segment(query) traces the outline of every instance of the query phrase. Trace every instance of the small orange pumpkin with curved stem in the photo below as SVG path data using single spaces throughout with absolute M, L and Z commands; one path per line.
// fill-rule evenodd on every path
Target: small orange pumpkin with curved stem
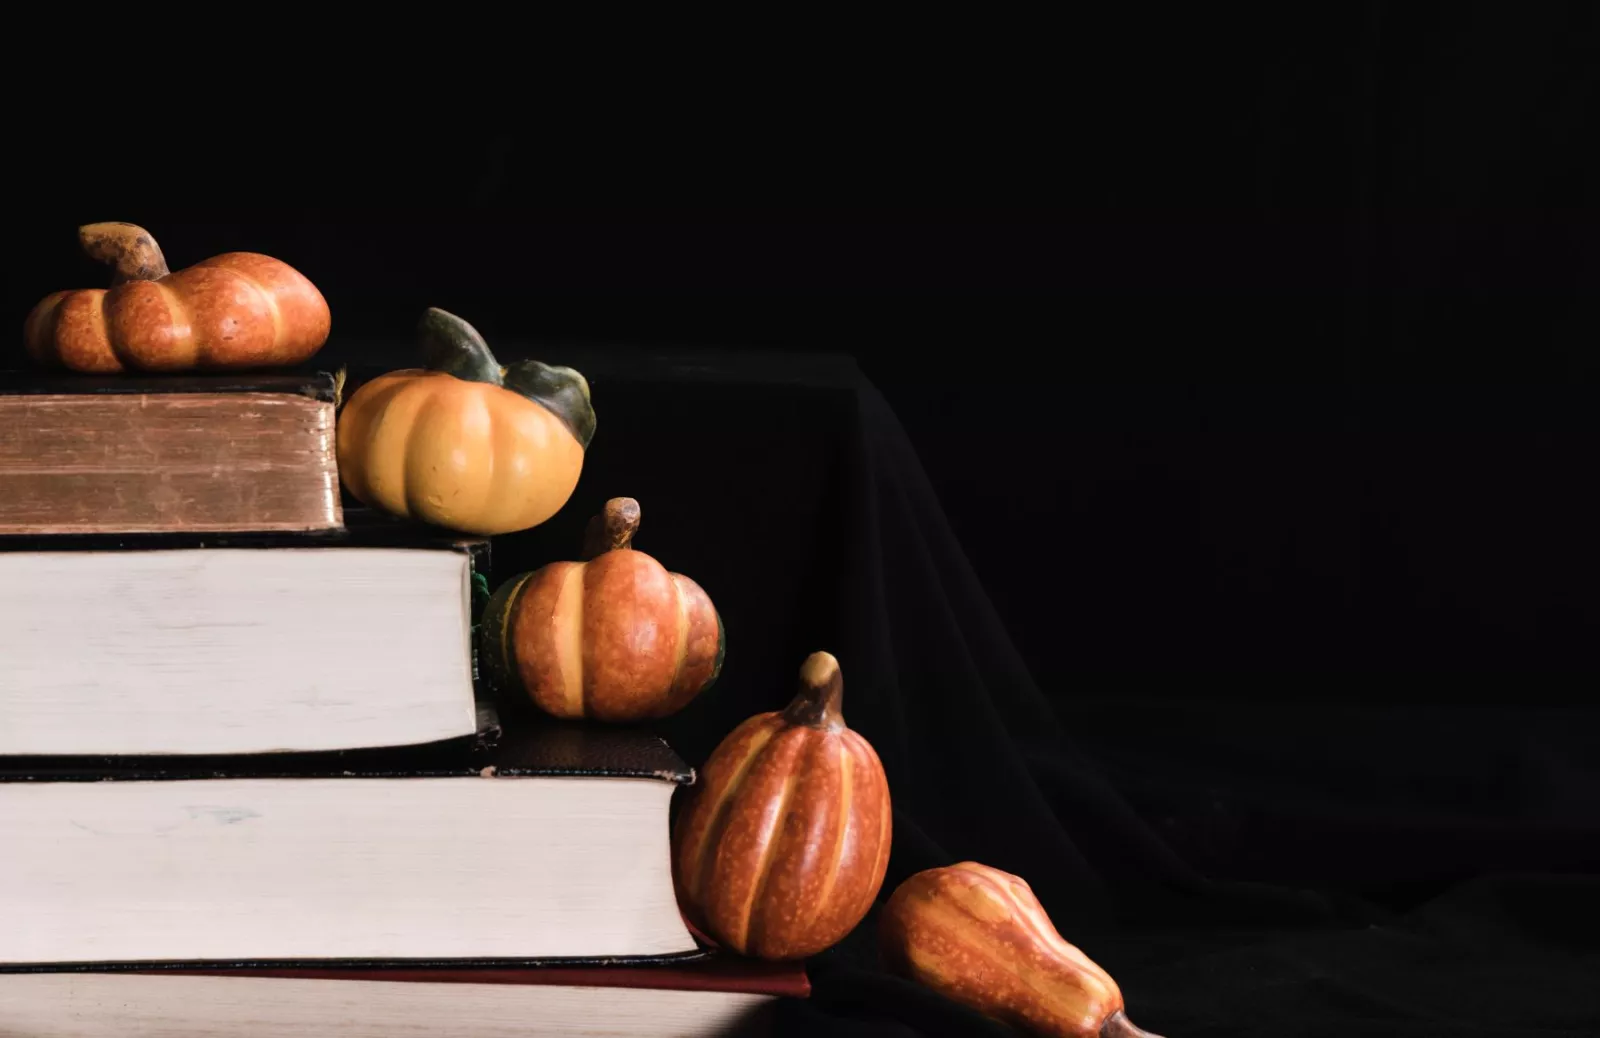
M 623 722 L 661 719 L 677 712 L 717 680 L 725 656 L 726 636 L 722 619 L 705 590 L 692 578 L 667 570 L 658 560 L 632 546 L 642 517 L 637 500 L 613 497 L 588 524 L 581 561 L 558 561 L 505 580 L 486 605 L 480 631 L 480 658 L 492 686 L 529 697 L 538 708 L 557 718 Z

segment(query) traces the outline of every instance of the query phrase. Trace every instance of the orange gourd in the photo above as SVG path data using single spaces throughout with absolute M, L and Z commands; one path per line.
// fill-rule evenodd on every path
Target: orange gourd
M 842 679 L 837 659 L 824 651 L 809 656 L 800 670 L 800 690 L 785 710 L 752 716 L 726 737 L 708 759 L 673 830 L 674 879 L 681 908 L 691 923 L 732 952 L 772 960 L 798 960 L 817 954 L 841 940 L 865 917 L 882 885 L 887 868 L 892 832 L 892 809 L 886 774 L 871 744 L 846 726 L 840 710 Z
M 329 307 L 318 289 L 294 268 L 272 257 L 250 252 L 229 252 L 173 273 L 150 233 L 131 223 L 93 223 L 79 228 L 79 242 L 90 257 L 113 267 L 112 287 L 57 291 L 43 298 L 28 315 L 24 328 L 25 347 L 37 364 L 103 375 L 125 371 L 166 372 L 295 366 L 311 358 L 327 341 L 331 324 Z
M 879 916 L 878 933 L 882 960 L 891 972 L 916 980 L 954 1001 L 1041 1038 L 1159 1038 L 1135 1026 L 1126 1016 L 1122 992 L 1108 973 L 1061 937 L 1027 883 L 1012 874 L 973 861 L 916 873 L 898 885 Z
M 717 679 L 726 650 L 723 622 L 705 591 L 691 578 L 667 571 L 655 558 L 631 547 L 641 519 L 637 501 L 616 497 L 589 523 L 582 561 L 559 561 L 504 582 L 488 603 L 480 629 L 480 655 L 495 687 L 528 695 L 539 708 L 557 718 L 623 722 L 662 718 L 676 712 Z
M 337 422 L 337 458 L 342 484 L 358 501 L 398 516 L 481 536 L 511 533 L 543 523 L 563 507 L 576 487 L 596 424 L 587 382 L 579 372 L 530 360 L 501 367 L 476 329 L 457 316 L 431 307 L 418 324 L 424 367 L 390 372 L 362 385 L 344 403 Z

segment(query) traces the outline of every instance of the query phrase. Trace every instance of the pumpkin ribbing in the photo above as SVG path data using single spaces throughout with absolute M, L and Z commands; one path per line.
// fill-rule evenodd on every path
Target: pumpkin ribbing
M 126 370 L 171 371 L 294 366 L 312 357 L 327 339 L 332 320 L 325 298 L 306 277 L 280 260 L 256 253 L 232 252 L 212 257 L 173 273 L 151 234 L 134 224 L 110 222 L 79 227 L 79 242 L 88 256 L 112 267 L 112 287 L 58 291 L 43 298 L 28 315 L 24 327 L 25 348 L 37 363 L 88 373 L 114 373 Z
M 808 663 L 802 678 L 821 678 L 807 685 L 788 710 L 757 715 L 740 725 L 720 745 L 702 770 L 701 783 L 674 830 L 674 867 L 680 902 L 693 922 L 735 952 L 771 959 L 798 959 L 813 955 L 837 942 L 864 917 L 881 886 L 887 866 L 892 830 L 890 798 L 881 763 L 868 741 L 846 727 L 838 710 L 838 669 L 833 657 L 817 653 Z
M 1112 977 L 1075 946 L 1063 939 L 1029 886 L 1017 876 L 973 861 L 922 871 L 906 879 L 890 897 L 878 921 L 882 962 L 893 972 L 929 986 L 946 997 L 1024 1031 L 1052 1038 L 1160 1038 L 1135 1026 L 1126 1015 L 1122 993 Z
M 419 324 L 422 352 L 431 367 L 390 372 L 363 384 L 343 404 L 336 433 L 341 480 L 354 498 L 396 515 L 483 536 L 511 533 L 543 523 L 564 506 L 578 483 L 594 421 L 586 384 L 579 372 L 522 361 L 519 365 L 540 367 L 546 377 L 570 388 L 568 395 L 555 403 L 499 385 L 500 367 L 477 331 L 459 317 L 431 308 Z
M 726 644 L 721 617 L 700 585 L 684 575 L 669 572 L 651 556 L 630 547 L 640 517 L 636 501 L 618 497 L 589 526 L 583 560 L 555 562 L 507 582 L 494 596 L 484 623 L 483 644 L 497 688 L 522 690 L 544 711 L 562 718 L 628 721 L 665 717 L 677 711 L 717 679 Z
M 561 716 L 607 719 L 626 713 L 633 697 L 646 691 L 662 696 L 664 711 L 673 712 L 700 690 L 710 677 L 718 643 L 716 616 L 705 593 L 691 579 L 669 573 L 643 553 L 621 549 L 587 562 L 555 562 L 522 588 L 506 643 L 511 646 L 512 661 L 523 687 L 536 692 L 540 705 Z M 670 624 L 639 625 L 633 622 L 639 613 L 668 618 Z M 624 598 L 631 608 L 619 611 L 613 603 Z

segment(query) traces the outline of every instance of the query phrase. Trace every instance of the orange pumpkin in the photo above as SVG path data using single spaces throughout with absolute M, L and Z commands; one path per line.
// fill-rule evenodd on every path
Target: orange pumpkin
M 582 561 L 559 561 L 506 581 L 491 599 L 480 629 L 481 653 L 496 687 L 526 693 L 539 708 L 559 718 L 622 722 L 661 718 L 676 712 L 717 679 L 726 650 L 723 623 L 706 592 L 692 578 L 669 572 L 653 557 L 631 547 L 640 521 L 640 507 L 632 498 L 615 498 L 589 523 Z
M 973 861 L 913 874 L 894 891 L 879 917 L 878 934 L 883 962 L 891 971 L 924 984 L 948 998 L 1019 1029 L 1046 1038 L 1159 1038 L 1134 1025 L 1126 1016 L 1120 988 L 1104 970 L 1061 937 L 1027 883 L 1012 874 Z
M 274 258 L 252 252 L 229 252 L 172 273 L 152 235 L 132 223 L 94 223 L 79 228 L 79 241 L 89 256 L 113 267 L 112 288 L 57 291 L 38 302 L 25 321 L 24 338 L 27 351 L 41 365 L 102 374 L 131 370 L 156 372 L 296 366 L 313 356 L 328 339 L 331 323 L 328 305 L 318 289 L 294 268 Z
M 476 329 L 457 316 L 431 307 L 420 321 L 419 334 L 425 367 L 390 372 L 364 384 L 344 403 L 337 424 L 337 459 L 343 485 L 358 501 L 398 516 L 481 536 L 505 534 L 542 524 L 563 507 L 576 487 L 596 424 L 587 382 L 579 372 L 530 360 L 501 367 Z
M 801 668 L 799 692 L 784 711 L 759 714 L 738 726 L 711 754 L 673 831 L 673 865 L 677 897 L 688 920 L 731 951 L 770 960 L 797 960 L 817 954 L 841 940 L 866 916 L 883 882 L 890 854 L 892 814 L 888 783 L 879 758 L 867 740 L 847 727 L 840 712 L 842 681 L 838 660 L 824 651 L 810 655 Z

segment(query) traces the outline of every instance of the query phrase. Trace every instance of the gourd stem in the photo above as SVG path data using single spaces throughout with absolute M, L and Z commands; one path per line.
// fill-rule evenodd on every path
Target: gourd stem
M 845 727 L 841 711 L 842 691 L 842 676 L 837 659 L 829 653 L 819 651 L 810 655 L 800 669 L 800 689 L 783 713 L 784 721 L 791 725 L 833 729 Z
M 1100 1038 L 1162 1038 L 1145 1030 L 1132 1023 L 1123 1011 L 1119 1010 L 1106 1019 L 1100 1030 Z
M 589 561 L 606 552 L 629 548 L 640 524 L 641 514 L 637 501 L 631 498 L 620 497 L 608 500 L 601 513 L 591 518 L 587 526 L 582 557 L 583 561 Z
M 81 226 L 78 230 L 79 241 L 86 254 L 94 260 L 111 265 L 113 269 L 112 287 L 138 280 L 154 281 L 168 276 L 170 272 L 161 250 L 150 233 L 134 224 L 122 222 L 100 222 Z

